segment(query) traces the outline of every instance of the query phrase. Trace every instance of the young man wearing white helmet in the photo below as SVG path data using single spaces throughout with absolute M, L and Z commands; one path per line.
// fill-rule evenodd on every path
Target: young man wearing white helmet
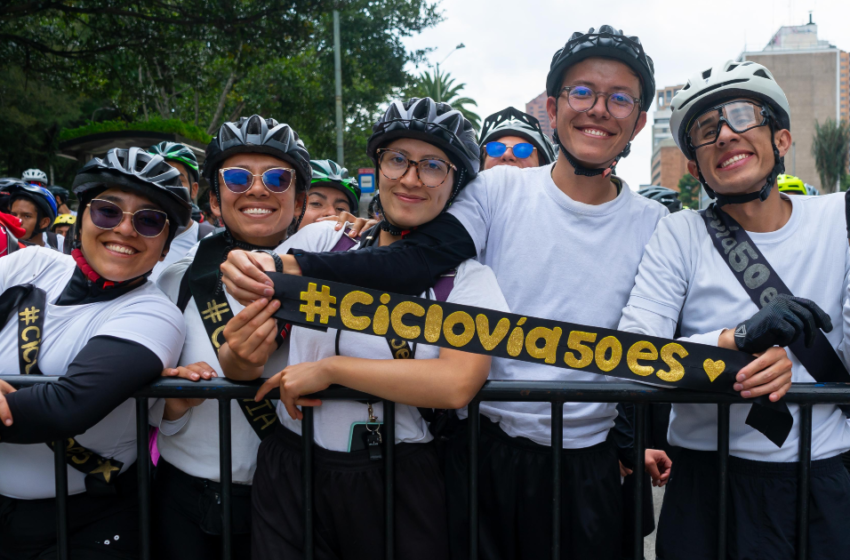
M 549 115 L 561 150 L 554 165 L 523 169 L 502 165 L 478 176 L 460 195 L 448 211 L 389 247 L 372 248 L 350 253 L 283 255 L 284 271 L 414 295 L 429 287 L 437 276 L 473 256 L 493 269 L 512 312 L 603 327 L 615 328 L 628 297 L 644 248 L 667 209 L 634 193 L 613 171 L 618 160 L 628 154 L 630 141 L 644 126 L 655 92 L 653 63 L 637 39 L 607 26 L 575 35 L 553 58 L 547 81 Z M 543 558 L 552 554 L 551 409 L 549 403 L 481 403 L 482 422 L 479 473 L 479 540 L 483 558 Z M 619 558 L 622 509 L 618 457 L 608 435 L 617 414 L 615 404 L 564 403 L 561 544 L 564 558 Z M 448 452 L 447 478 L 453 557 L 468 557 L 463 515 L 467 508 L 466 431 L 461 432 Z M 249 255 L 232 253 L 222 268 L 227 289 L 237 298 L 256 299 L 272 293 L 253 261 L 272 271 L 272 258 L 251 261 Z M 591 373 L 494 358 L 489 379 L 518 380 L 602 381 L 605 377 Z M 650 451 L 650 463 L 657 481 L 666 480 Z
M 782 371 L 782 361 L 735 387 L 744 397 L 768 397 L 773 431 L 766 435 L 751 428 L 751 423 L 766 407 L 731 405 L 730 422 L 727 525 L 727 558 L 795 558 L 798 452 L 800 444 L 800 414 L 798 406 L 779 401 L 793 382 L 850 380 L 835 350 L 845 341 L 849 256 L 844 239 L 845 219 L 839 195 L 816 197 L 787 197 L 773 187 L 784 168 L 783 157 L 791 147 L 790 108 L 785 95 L 767 68 L 753 62 L 730 62 L 695 75 L 672 101 L 671 129 L 692 173 L 716 202 L 704 213 L 680 212 L 661 221 L 642 258 L 636 283 L 618 327 L 623 330 L 670 338 L 678 330 L 691 341 L 762 355 L 757 361 L 786 348 L 791 371 Z M 674 404 L 669 429 L 670 444 L 681 447 L 665 495 L 657 538 L 658 559 L 717 559 L 718 499 L 717 409 L 714 405 Z M 850 547 L 850 532 L 840 525 L 850 516 L 850 477 L 842 466 L 839 454 L 850 449 L 850 428 L 843 412 L 833 404 L 813 406 L 809 517 L 808 558 L 845 558 Z

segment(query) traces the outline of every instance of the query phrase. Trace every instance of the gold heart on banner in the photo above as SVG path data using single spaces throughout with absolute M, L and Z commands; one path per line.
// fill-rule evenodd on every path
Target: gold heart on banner
M 726 365 L 723 360 L 719 360 L 715 361 L 710 359 L 706 359 L 703 364 L 705 372 L 706 372 L 711 382 L 712 382 L 719 376 L 724 372 Z

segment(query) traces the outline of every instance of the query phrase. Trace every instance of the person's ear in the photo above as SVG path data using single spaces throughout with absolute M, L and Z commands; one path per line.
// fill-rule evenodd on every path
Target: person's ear
M 638 117 L 635 128 L 630 140 L 634 140 L 637 134 L 645 127 L 647 120 L 647 113 L 644 111 L 640 111 L 639 117 Z
M 300 216 L 302 211 L 303 211 L 303 207 L 307 197 L 307 192 L 301 192 L 296 194 L 295 200 L 295 204 L 294 213 L 296 217 Z
M 695 161 L 691 160 L 687 160 L 687 168 L 689 173 L 695 178 L 699 180 L 698 171 L 697 165 Z
M 43 230 L 47 230 L 50 226 L 52 222 L 51 221 L 49 217 L 46 217 L 42 218 L 39 225 L 39 229 Z
M 197 202 L 197 200 L 199 189 L 199 183 L 197 182 L 193 182 L 191 187 L 190 192 L 191 199 L 195 202 Z
M 785 129 L 782 129 L 774 132 L 774 142 L 778 150 L 781 158 L 785 156 L 791 148 L 793 140 L 792 136 L 789 130 Z
M 210 207 L 211 211 L 216 218 L 221 218 L 221 208 L 219 204 L 219 201 L 215 193 L 211 190 L 209 199 Z
M 550 122 L 550 126 L 553 130 L 557 130 L 557 105 L 558 97 L 547 97 L 546 108 L 548 117 Z

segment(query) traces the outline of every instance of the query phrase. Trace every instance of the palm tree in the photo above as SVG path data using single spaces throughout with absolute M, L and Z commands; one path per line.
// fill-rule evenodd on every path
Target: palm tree
M 846 176 L 850 154 L 850 123 L 844 120 L 837 122 L 833 119 L 827 119 L 823 125 L 815 121 L 815 131 L 812 147 L 812 154 L 815 158 L 815 163 L 821 182 L 821 186 L 824 193 L 834 192 L 838 184 Z
M 436 101 L 450 104 L 453 108 L 461 112 L 465 118 L 469 120 L 477 132 L 480 128 L 480 116 L 467 107 L 467 105 L 477 106 L 477 102 L 469 97 L 459 97 L 460 92 L 465 88 L 466 83 L 455 84 L 455 79 L 450 77 L 450 73 L 442 72 L 438 69 L 432 72 L 426 72 L 416 78 L 409 88 L 407 93 L 409 97 L 430 97 Z

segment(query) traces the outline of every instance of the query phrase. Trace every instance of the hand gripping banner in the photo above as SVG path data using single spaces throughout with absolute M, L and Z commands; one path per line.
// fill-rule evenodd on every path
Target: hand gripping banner
M 268 272 L 274 284 L 275 296 L 282 304 L 274 317 L 294 325 L 321 330 L 333 328 L 504 358 L 590 372 L 660 386 L 737 395 L 733 388 L 737 372 L 755 358 L 748 354 L 716 347 L 564 322 L 538 318 L 368 289 L 340 283 Z M 766 435 L 780 447 L 788 433 Z M 758 426 L 762 433 L 771 432 L 771 426 Z

